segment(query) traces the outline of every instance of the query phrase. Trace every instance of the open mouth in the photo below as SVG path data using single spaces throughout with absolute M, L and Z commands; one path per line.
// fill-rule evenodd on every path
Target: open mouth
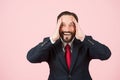
M 72 32 L 62 32 L 63 35 L 72 35 Z
M 61 31 L 60 33 L 60 37 L 61 37 L 63 41 L 68 43 L 69 42 L 73 39 L 74 35 L 74 33 L 69 31 Z
M 71 33 L 69 32 L 65 32 L 62 34 L 67 35 L 71 35 Z

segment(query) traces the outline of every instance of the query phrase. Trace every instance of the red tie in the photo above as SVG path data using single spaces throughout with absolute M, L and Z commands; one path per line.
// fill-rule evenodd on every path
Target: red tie
M 70 70 L 71 60 L 71 53 L 70 48 L 71 48 L 69 44 L 68 43 L 65 47 L 65 56 L 66 62 L 68 69 L 69 70 Z

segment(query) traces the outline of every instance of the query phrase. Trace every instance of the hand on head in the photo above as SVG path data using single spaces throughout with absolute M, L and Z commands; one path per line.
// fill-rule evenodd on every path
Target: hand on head
M 85 36 L 85 35 L 80 27 L 79 23 L 74 19 L 73 20 L 74 24 L 75 22 L 76 30 L 76 36 L 75 34 L 76 39 L 78 39 L 82 41 L 84 40 Z
M 56 26 L 57 26 L 56 29 L 55 33 L 51 36 L 51 37 L 53 41 L 54 42 L 59 39 L 60 35 L 59 34 L 59 29 L 61 25 L 61 19 L 59 19 Z
M 74 26 L 75 32 L 76 32 L 74 38 L 75 36 L 77 40 L 78 39 L 82 41 L 84 40 L 85 36 L 85 35 L 80 27 L 78 22 L 77 22 L 75 18 L 71 19 L 74 20 L 72 22 L 76 25 Z M 61 27 L 63 22 L 61 18 L 59 20 L 58 18 L 57 27 L 57 28 L 55 32 L 51 37 L 54 42 L 60 38 L 61 37 L 59 32 L 60 31 L 60 27 Z M 67 36 L 69 39 L 69 35 L 68 34 L 66 35 L 61 36 L 64 38 Z M 68 28 L 69 28 L 69 27 L 68 26 Z M 66 39 L 67 39 L 68 38 L 66 38 Z M 69 40 L 68 39 L 68 41 L 69 41 Z

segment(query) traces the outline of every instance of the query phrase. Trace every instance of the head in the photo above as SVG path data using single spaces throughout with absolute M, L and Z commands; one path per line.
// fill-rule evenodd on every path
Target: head
M 61 20 L 61 24 L 59 29 L 59 33 L 62 40 L 67 43 L 71 42 L 74 37 L 75 37 L 76 31 L 76 27 L 74 21 L 73 23 L 74 18 L 78 23 L 78 18 L 76 14 L 71 12 L 65 11 L 61 13 L 60 13 L 57 18 L 57 22 L 60 18 Z

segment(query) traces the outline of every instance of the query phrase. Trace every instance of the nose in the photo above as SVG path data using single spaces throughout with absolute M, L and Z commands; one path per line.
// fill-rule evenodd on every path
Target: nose
M 70 27 L 67 25 L 62 29 L 65 31 L 70 31 Z

